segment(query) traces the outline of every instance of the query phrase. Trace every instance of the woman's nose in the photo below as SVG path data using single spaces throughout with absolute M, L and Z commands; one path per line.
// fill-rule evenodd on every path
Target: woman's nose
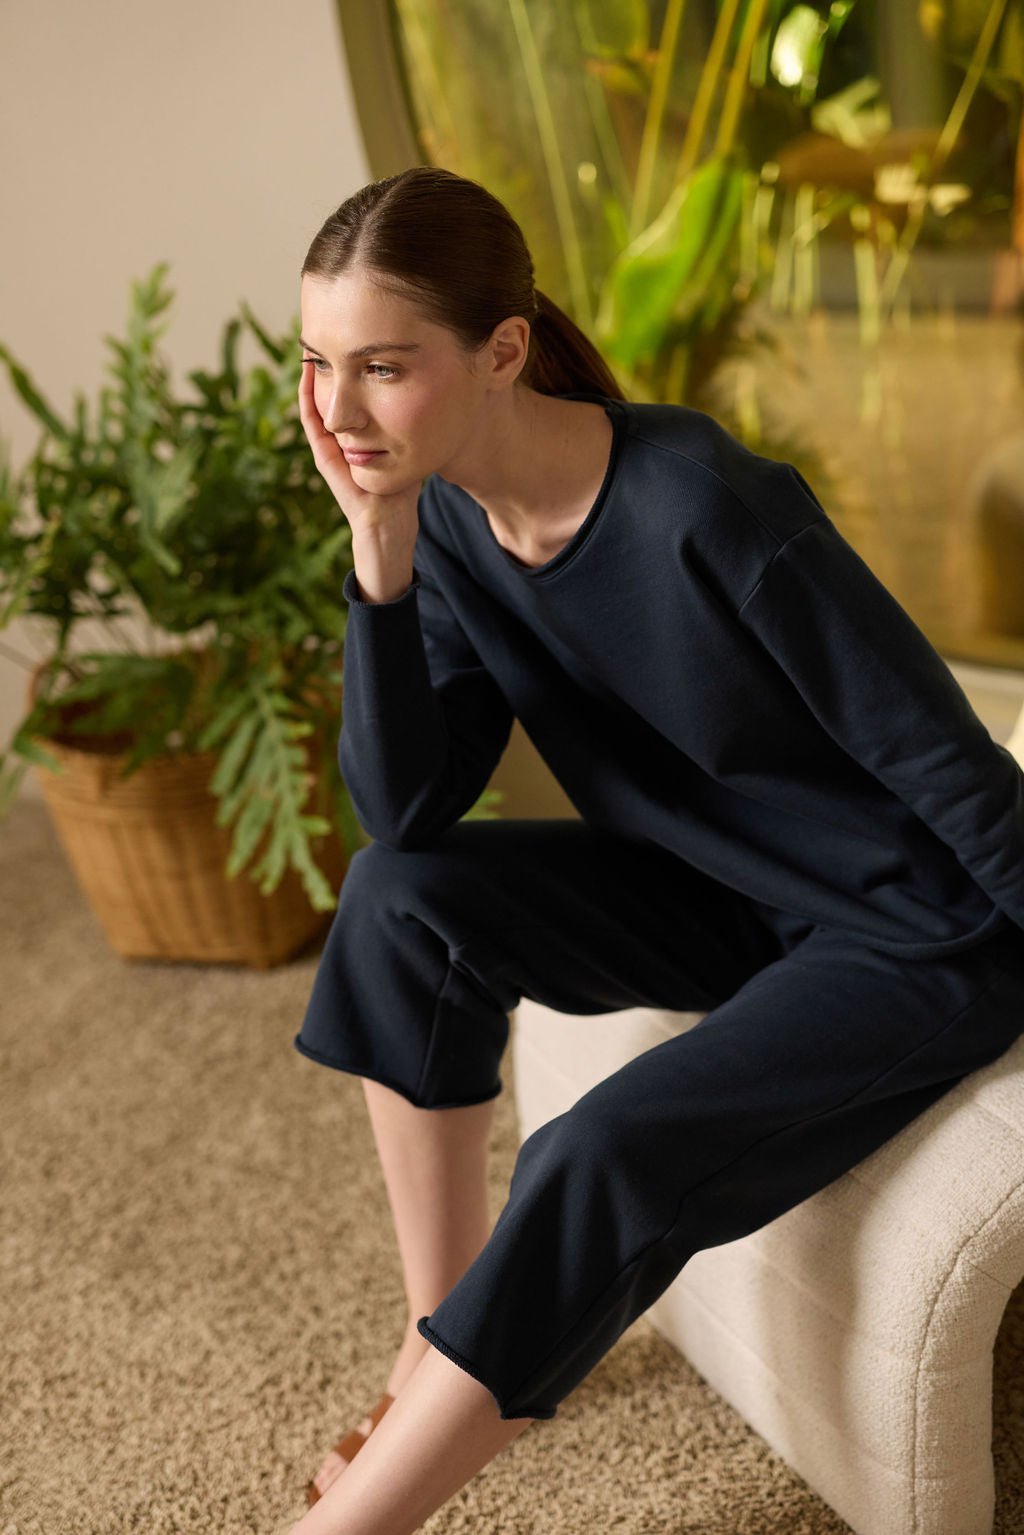
M 325 429 L 335 435 L 348 431 L 359 430 L 366 424 L 366 414 L 355 395 L 339 387 L 331 391 L 325 409 L 322 413 Z

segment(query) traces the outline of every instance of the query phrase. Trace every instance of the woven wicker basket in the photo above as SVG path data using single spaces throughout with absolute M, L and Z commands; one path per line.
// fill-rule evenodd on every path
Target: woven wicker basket
M 57 832 L 74 873 L 112 948 L 124 958 L 244 964 L 261 970 L 288 960 L 328 927 L 334 913 L 314 911 L 295 870 L 287 868 L 275 892 L 263 896 L 246 867 L 232 880 L 225 873 L 233 833 L 215 823 L 218 800 L 206 787 L 218 759 L 217 753 L 180 753 L 149 759 L 126 780 L 117 778 L 127 758 L 127 740 L 113 737 L 57 737 L 43 743 L 67 769 L 63 775 L 32 766 Z M 334 834 L 312 841 L 313 859 L 336 891 L 346 868 L 345 850 Z M 36 666 L 29 680 L 30 707 L 45 663 Z M 313 762 L 317 741 L 311 736 L 302 743 Z M 318 788 L 315 775 L 303 810 L 308 810 Z M 87 705 L 67 706 L 68 720 Z

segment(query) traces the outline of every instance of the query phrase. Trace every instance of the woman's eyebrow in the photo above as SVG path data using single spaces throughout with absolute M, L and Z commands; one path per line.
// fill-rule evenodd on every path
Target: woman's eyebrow
M 345 356 L 350 359 L 363 357 L 382 352 L 414 352 L 422 349 L 421 343 L 381 342 L 375 342 L 347 352 Z M 299 344 L 307 350 L 318 356 L 323 356 L 318 351 L 300 337 Z

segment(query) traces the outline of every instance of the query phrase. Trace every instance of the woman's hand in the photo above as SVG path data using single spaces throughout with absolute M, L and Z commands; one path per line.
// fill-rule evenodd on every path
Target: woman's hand
M 346 458 L 333 434 L 327 431 L 315 402 L 312 363 L 305 362 L 299 388 L 300 418 L 318 468 L 352 528 L 352 550 L 355 575 L 361 600 L 374 603 L 394 601 L 408 590 L 414 575 L 414 553 L 419 527 L 418 501 L 421 482 L 388 495 L 365 491 L 355 482 Z
M 360 487 L 352 477 L 351 469 L 334 435 L 326 430 L 314 398 L 314 365 L 307 359 L 303 364 L 298 393 L 300 417 L 316 466 L 352 527 L 354 536 L 363 533 L 371 534 L 383 528 L 396 532 L 404 530 L 414 542 L 418 522 L 417 507 L 421 483 L 390 494 L 375 494 Z

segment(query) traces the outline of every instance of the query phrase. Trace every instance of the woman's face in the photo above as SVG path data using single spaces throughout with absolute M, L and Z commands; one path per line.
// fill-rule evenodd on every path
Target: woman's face
M 334 435 L 345 453 L 378 449 L 377 456 L 360 464 L 350 460 L 351 476 L 360 487 L 381 495 L 397 492 L 452 464 L 475 436 L 495 380 L 504 377 L 489 347 L 479 354 L 462 351 L 453 332 L 424 318 L 409 300 L 383 291 L 363 274 L 354 271 L 331 279 L 305 274 L 301 282 L 301 332 L 304 357 L 313 358 L 314 399 L 326 429 Z

